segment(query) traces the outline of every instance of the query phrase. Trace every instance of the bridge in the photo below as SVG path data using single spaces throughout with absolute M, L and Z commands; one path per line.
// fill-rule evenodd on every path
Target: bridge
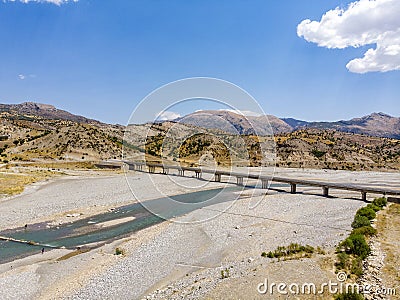
M 143 171 L 144 172 L 155 173 L 158 168 L 162 174 L 169 174 L 170 170 L 177 170 L 179 176 L 185 176 L 185 172 L 190 172 L 195 175 L 196 178 L 202 178 L 202 174 L 205 173 L 214 175 L 214 182 L 221 182 L 222 176 L 235 177 L 237 185 L 243 185 L 244 178 L 261 181 L 261 185 L 263 189 L 267 189 L 270 182 L 284 183 L 290 185 L 290 192 L 295 195 L 298 185 L 305 186 L 320 187 L 322 190 L 322 195 L 328 198 L 330 189 L 353 191 L 361 193 L 361 200 L 366 201 L 367 197 L 367 193 L 380 194 L 387 196 L 400 196 L 400 190 L 383 188 L 370 187 L 352 184 L 332 183 L 322 181 L 306 180 L 299 179 L 268 176 L 257 174 L 233 172 L 221 170 L 213 170 L 195 167 L 186 167 L 171 165 L 166 165 L 159 163 L 135 162 L 125 161 L 123 162 L 129 166 L 129 170 Z

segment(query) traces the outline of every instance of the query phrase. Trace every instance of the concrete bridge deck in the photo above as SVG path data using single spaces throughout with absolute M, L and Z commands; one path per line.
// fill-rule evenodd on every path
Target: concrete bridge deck
M 322 181 L 297 179 L 293 178 L 287 178 L 270 176 L 266 176 L 258 174 L 233 172 L 222 170 L 212 170 L 203 168 L 187 167 L 168 165 L 164 165 L 160 163 L 153 163 L 137 162 L 123 161 L 128 165 L 130 170 L 148 171 L 150 173 L 155 173 L 157 167 L 164 174 L 168 174 L 170 170 L 178 170 L 178 174 L 181 176 L 185 176 L 185 172 L 193 172 L 196 178 L 201 178 L 202 173 L 213 174 L 214 176 L 214 181 L 221 182 L 222 176 L 236 177 L 238 185 L 243 185 L 243 178 L 260 180 L 262 184 L 262 188 L 268 188 L 270 182 L 284 183 L 290 185 L 291 188 L 290 193 L 296 193 L 297 185 L 308 186 L 321 187 L 323 196 L 329 196 L 329 189 L 335 189 L 353 191 L 361 193 L 361 199 L 365 201 L 367 197 L 367 193 L 380 194 L 387 196 L 400 196 L 400 190 L 383 188 L 371 187 L 359 185 L 338 183 L 331 183 Z

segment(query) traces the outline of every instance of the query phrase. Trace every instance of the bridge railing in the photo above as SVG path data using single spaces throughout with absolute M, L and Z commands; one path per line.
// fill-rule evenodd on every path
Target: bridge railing
M 367 193 L 381 194 L 395 196 L 400 196 L 400 190 L 381 188 L 377 188 L 365 186 L 349 184 L 325 182 L 324 181 L 306 180 L 290 178 L 267 176 L 259 174 L 233 172 L 225 170 L 215 170 L 197 167 L 187 167 L 175 165 L 165 165 L 161 163 L 134 162 L 128 161 L 123 161 L 131 168 L 129 169 L 144 171 L 146 171 L 142 169 L 147 167 L 149 173 L 154 173 L 156 168 L 160 168 L 164 171 L 162 173 L 167 174 L 170 169 L 179 171 L 179 175 L 184 176 L 185 171 L 195 172 L 197 178 L 201 178 L 202 173 L 214 174 L 215 181 L 220 182 L 222 177 L 222 176 L 237 177 L 237 185 L 243 185 L 243 178 L 261 180 L 263 188 L 268 188 L 270 182 L 285 183 L 291 185 L 291 193 L 296 193 L 297 185 L 321 187 L 324 196 L 329 196 L 329 189 L 335 189 L 361 192 L 362 200 L 366 200 Z

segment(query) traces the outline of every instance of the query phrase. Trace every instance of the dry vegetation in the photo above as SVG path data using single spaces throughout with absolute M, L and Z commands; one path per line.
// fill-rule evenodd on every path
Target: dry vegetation
M 345 133 L 329 130 L 322 130 L 308 129 L 275 136 L 277 146 L 278 166 L 293 167 L 324 168 L 330 169 L 351 170 L 398 170 L 400 166 L 400 140 L 367 136 L 358 134 Z
M 123 126 L 102 124 L 98 122 L 88 123 L 80 123 L 71 120 L 47 119 L 39 116 L 23 115 L 7 112 L 1 112 L 0 118 L 0 195 L 13 195 L 22 192 L 25 186 L 61 174 L 66 170 L 86 170 L 95 168 L 94 162 L 105 159 L 114 158 L 121 158 Z
M 21 193 L 26 185 L 36 182 L 55 176 L 57 173 L 51 171 L 45 170 L 27 171 L 23 173 L 16 173 L 5 170 L 0 172 L 0 195 L 12 195 L 16 194 Z
M 379 240 L 381 243 L 382 248 L 386 255 L 383 279 L 386 286 L 391 288 L 395 288 L 398 293 L 400 290 L 400 259 L 399 261 L 400 251 L 399 243 L 400 239 L 400 204 L 391 204 L 388 209 L 382 212 L 378 217 L 377 227 L 379 234 Z M 396 298 L 391 299 L 400 299 L 399 294 Z
M 346 170 L 373 170 L 380 171 L 400 169 L 400 140 L 367 136 L 358 134 L 346 133 L 329 130 L 308 129 L 278 135 L 274 137 L 276 145 L 275 149 L 277 166 L 286 167 Z M 201 157 L 205 155 L 210 155 L 221 165 L 228 165 L 233 162 L 250 161 L 251 166 L 265 165 L 267 161 L 262 161 L 260 154 L 260 138 L 249 135 L 240 136 L 218 132 L 212 129 L 207 130 L 211 133 L 196 134 L 185 139 L 179 147 L 170 147 L 167 132 L 171 125 L 167 123 L 154 125 L 150 130 L 154 133 L 149 136 L 143 148 L 152 160 L 164 158 L 192 165 L 196 165 Z M 190 130 L 190 125 L 180 125 L 174 127 L 182 127 L 181 132 L 177 131 L 174 132 L 177 139 L 184 136 L 186 131 Z M 270 145 L 267 137 L 261 137 L 261 144 Z M 230 149 L 241 149 L 230 156 Z
M 77 161 L 89 161 L 120 157 L 121 153 L 122 143 L 123 127 L 114 125 L 77 123 L 77 122 L 66 120 L 50 120 L 35 116 L 28 116 L 14 115 L 7 113 L 2 113 L 0 120 L 0 135 L 4 137 L 0 142 L 0 149 L 1 161 L 4 163 L 23 161 L 45 161 L 51 160 L 66 161 L 70 160 Z
M 90 165 L 82 166 L 72 165 L 77 162 L 90 162 L 121 157 L 122 150 L 127 154 L 137 155 L 144 152 L 149 160 L 158 161 L 162 158 L 172 162 L 179 161 L 184 164 L 196 166 L 204 158 L 214 160 L 220 165 L 245 165 L 256 166 L 269 164 L 271 160 L 261 158 L 260 143 L 271 148 L 266 152 L 276 152 L 276 162 L 278 167 L 285 167 L 350 170 L 398 170 L 400 166 L 400 140 L 339 132 L 333 130 L 305 129 L 276 135 L 273 145 L 271 137 L 258 137 L 251 135 L 235 135 L 216 129 L 200 129 L 192 125 L 173 122 L 168 122 L 128 126 L 127 140 L 123 142 L 125 127 L 105 124 L 99 122 L 85 123 L 70 120 L 48 119 L 38 116 L 15 114 L 3 111 L 0 115 L 0 162 L 16 164 L 28 163 L 47 163 L 47 168 L 62 168 L 60 164 L 74 168 L 90 168 Z

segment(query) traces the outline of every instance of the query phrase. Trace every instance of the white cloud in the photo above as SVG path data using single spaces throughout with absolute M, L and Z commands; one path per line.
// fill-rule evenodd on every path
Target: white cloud
M 23 74 L 19 74 L 18 77 L 20 80 L 24 80 L 28 78 L 36 78 L 36 75 L 34 74 L 29 74 L 27 75 Z
M 347 47 L 357 47 L 374 44 L 377 47 L 368 49 L 362 58 L 357 58 L 350 61 L 346 66 L 351 72 L 359 73 L 363 73 L 376 71 L 383 72 L 394 70 L 400 70 L 400 0 L 360 0 L 350 4 L 346 9 L 337 8 L 329 11 L 324 14 L 320 21 L 303 20 L 297 27 L 297 35 L 322 47 L 343 49 Z
M 59 6 L 66 3 L 71 2 L 77 2 L 80 0 L 3 0 L 3 2 L 21 2 L 26 4 L 30 2 L 43 3 L 51 3 Z
M 173 120 L 178 118 L 182 116 L 178 113 L 171 111 L 162 111 L 156 116 L 156 120 L 163 121 L 169 120 Z

